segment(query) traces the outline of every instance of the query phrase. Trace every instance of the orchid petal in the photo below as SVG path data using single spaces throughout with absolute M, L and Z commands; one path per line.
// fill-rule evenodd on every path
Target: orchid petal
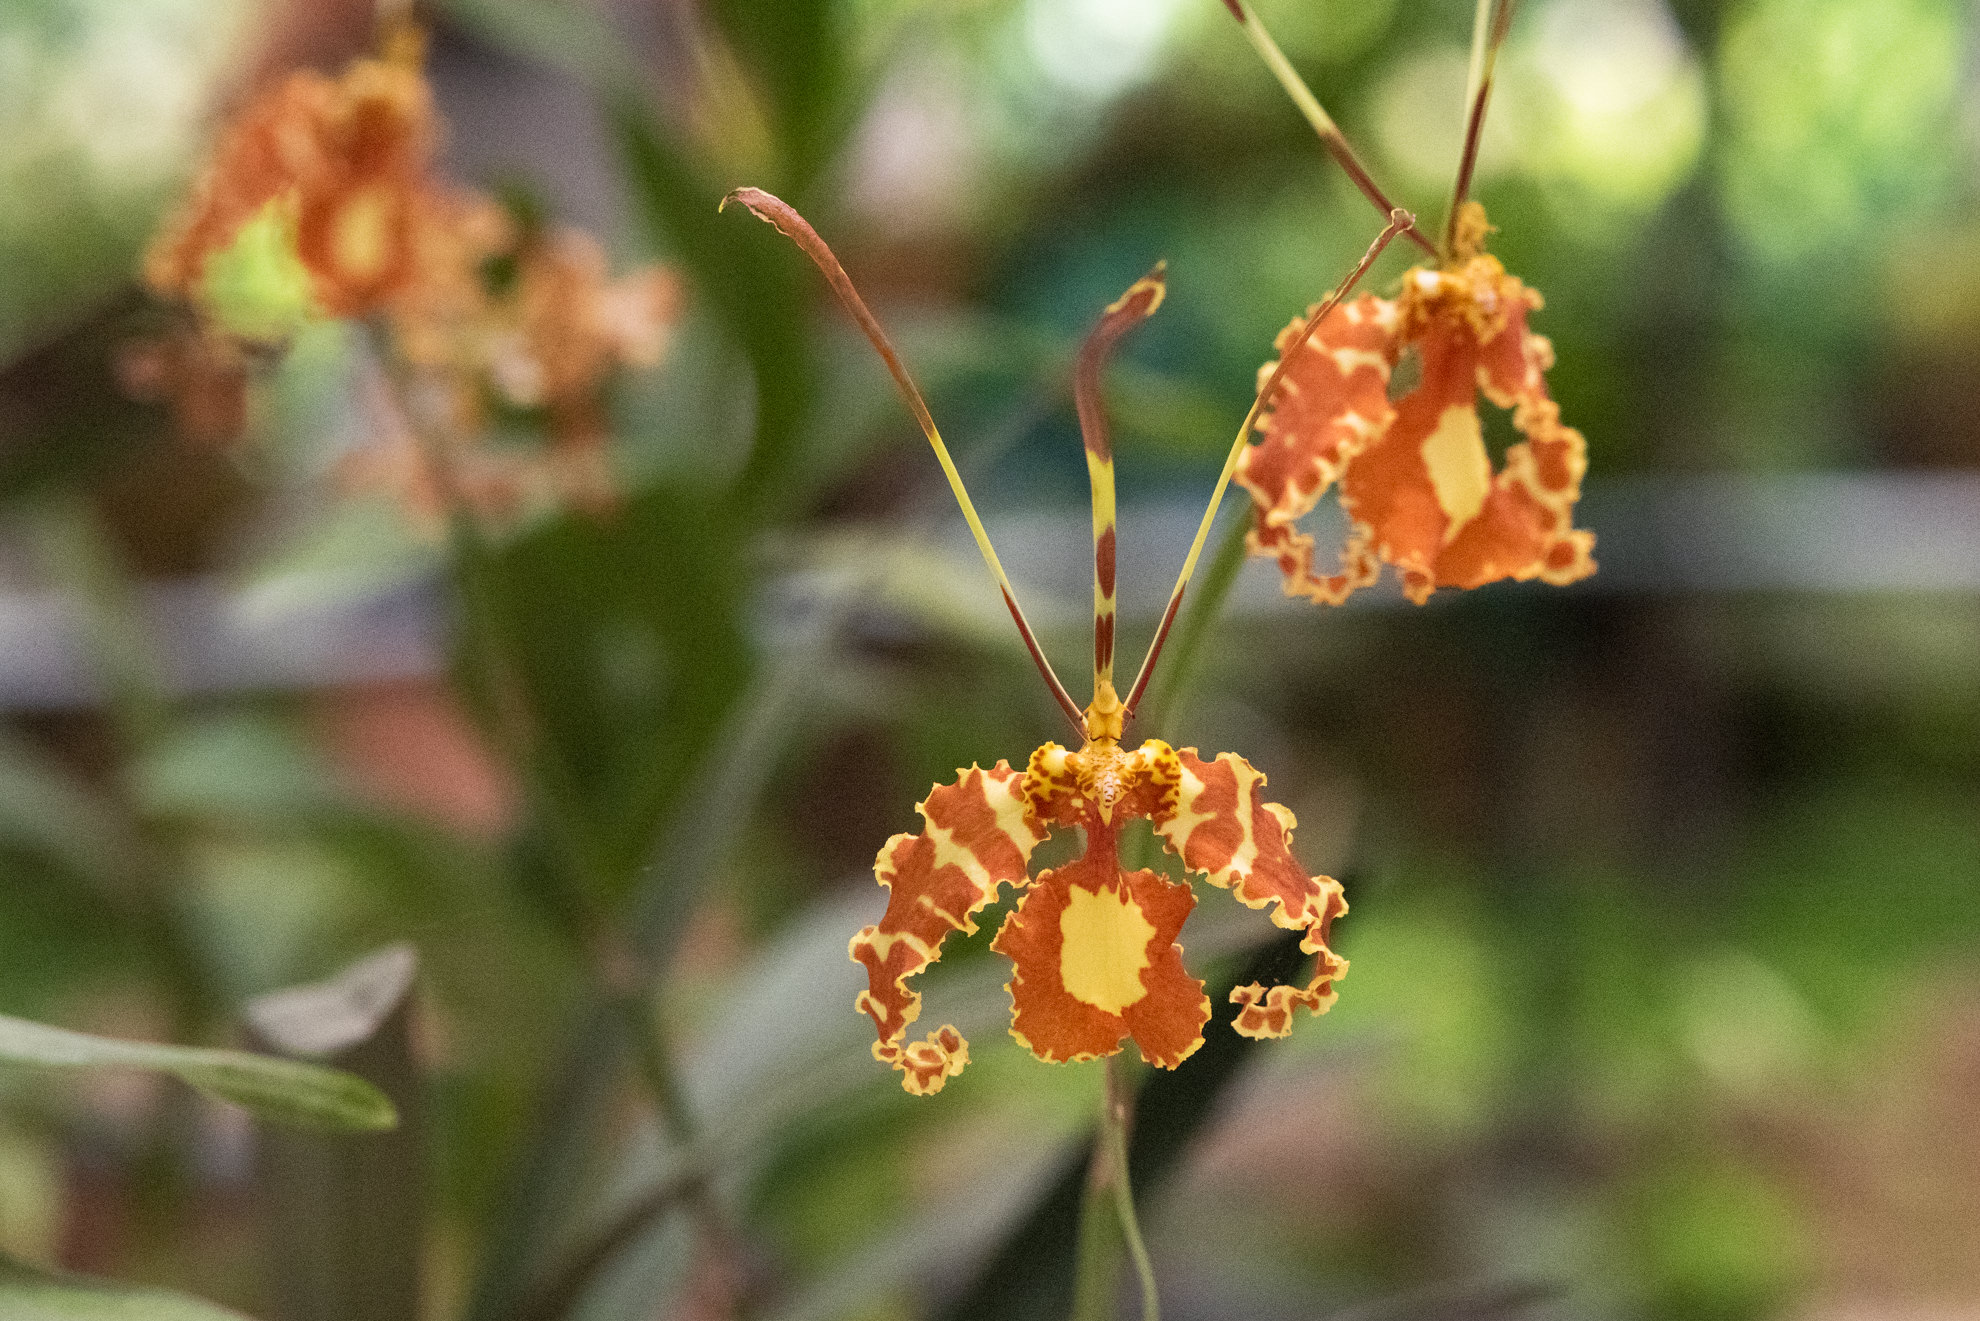
M 1011 1034 L 1041 1061 L 1088 1060 L 1117 1052 L 1124 1037 L 1132 1036 L 1148 1063 L 1174 1069 L 1203 1043 L 1201 1030 L 1210 1013 L 1202 982 L 1187 976 L 1176 939 L 1196 900 L 1190 888 L 1145 871 L 1122 872 L 1110 849 L 1093 848 L 1074 863 L 1042 874 L 999 930 L 991 948 L 1013 959 Z
M 1349 965 L 1326 945 L 1331 921 L 1348 910 L 1340 883 L 1329 876 L 1309 876 L 1289 851 L 1295 817 L 1286 807 L 1263 799 L 1264 776 L 1235 754 L 1225 753 L 1206 763 L 1187 747 L 1179 753 L 1181 782 L 1176 809 L 1153 823 L 1166 846 L 1190 868 L 1254 909 L 1274 905 L 1270 915 L 1276 926 L 1305 932 L 1300 949 L 1317 957 L 1313 974 L 1304 986 L 1244 986 L 1232 991 L 1231 1002 L 1242 1007 L 1234 1026 L 1242 1036 L 1281 1037 L 1290 1031 L 1292 1005 L 1303 1004 L 1316 1016 L 1330 1007 L 1337 995 L 1332 984 L 1344 975 Z
M 849 944 L 850 957 L 867 968 L 870 988 L 859 995 L 855 1006 L 873 1018 L 878 1034 L 873 1055 L 903 1072 L 903 1087 L 917 1095 L 934 1094 L 968 1062 L 967 1044 L 952 1026 L 945 1026 L 921 1042 L 904 1044 L 905 1033 L 921 1012 L 921 996 L 905 983 L 939 958 L 942 943 L 951 931 L 975 932 L 974 914 L 996 899 L 1002 884 L 1025 885 L 1029 856 L 1046 832 L 1029 811 L 1023 793 L 1025 777 L 1000 760 L 994 768 L 962 770 L 953 784 L 936 787 L 918 808 L 926 825 L 921 835 L 896 834 L 881 850 L 875 864 L 876 879 L 891 890 L 888 907 L 880 923 L 861 930 Z

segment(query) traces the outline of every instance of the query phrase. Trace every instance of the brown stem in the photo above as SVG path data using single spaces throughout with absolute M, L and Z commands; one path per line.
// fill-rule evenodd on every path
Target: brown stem
M 1339 305 L 1396 236 L 1413 228 L 1414 217 L 1399 208 L 1390 213 L 1389 221 L 1345 280 L 1309 316 L 1298 335 L 1288 344 L 1271 376 L 1259 391 L 1239 429 L 1157 631 L 1123 707 L 1123 720 L 1131 718 L 1149 683 L 1206 540 L 1221 501 L 1258 417 L 1274 398 L 1291 360 L 1304 347 L 1325 317 Z
M 818 269 L 846 312 L 856 323 L 884 362 L 903 400 L 935 452 L 985 562 L 1002 593 L 1025 644 L 1055 700 L 1084 737 L 1083 713 L 1051 668 L 1019 606 L 1012 588 L 924 399 L 885 332 L 829 246 L 802 215 L 783 200 L 762 189 L 742 186 L 722 198 L 721 207 L 736 201 L 791 240 Z
M 1482 136 L 1482 128 L 1493 84 L 1497 57 L 1507 37 L 1517 0 L 1499 0 L 1479 66 L 1478 82 L 1468 112 L 1464 142 L 1443 237 L 1443 253 L 1448 259 L 1454 252 L 1460 213 L 1467 198 L 1474 174 Z
M 1228 8 L 1238 20 L 1256 51 L 1319 137 L 1325 149 L 1386 218 L 1399 209 L 1373 179 L 1337 125 L 1255 15 L 1251 14 L 1242 0 L 1224 0 Z M 1436 247 L 1416 228 L 1413 218 L 1404 234 L 1428 255 L 1438 256 Z

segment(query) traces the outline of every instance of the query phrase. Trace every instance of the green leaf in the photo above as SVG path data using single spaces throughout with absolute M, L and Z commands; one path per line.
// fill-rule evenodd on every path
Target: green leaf
M 46 1069 L 125 1068 L 167 1073 L 214 1097 L 242 1106 L 264 1119 L 306 1127 L 369 1131 L 392 1128 L 397 1122 L 393 1105 L 369 1083 L 345 1073 L 313 1065 L 235 1051 L 133 1042 L 75 1032 L 0 1015 L 0 1064 Z
M 543 734 L 569 775 L 575 797 L 558 808 L 583 820 L 585 832 L 598 846 L 613 900 L 624 896 L 683 786 L 701 766 L 754 672 L 754 656 L 741 619 L 747 568 L 734 547 L 733 530 L 698 490 L 657 486 L 634 497 L 610 520 L 563 518 L 546 523 L 495 552 L 503 647 L 526 686 Z M 626 566 L 657 566 L 659 571 L 628 572 Z
M 796 456 L 812 425 L 818 370 L 810 335 L 812 303 L 819 288 L 807 262 L 761 226 L 733 213 L 718 213 L 715 203 L 733 186 L 755 182 L 752 178 L 716 175 L 696 162 L 665 134 L 650 107 L 636 96 L 617 96 L 606 103 L 622 143 L 632 193 L 652 231 L 684 269 L 718 326 L 744 352 L 756 380 L 756 441 L 733 495 L 734 515 L 764 523 L 785 512 Z
M 207 819 L 272 826 L 323 820 L 358 808 L 323 755 L 283 722 L 253 713 L 228 713 L 179 721 L 133 764 L 128 779 L 134 798 L 146 814 L 165 819 Z
M 785 174 L 784 186 L 800 194 L 808 193 L 817 174 L 833 157 L 851 123 L 843 7 L 834 0 L 717 0 L 709 7 L 716 22 L 766 94 Z
M 69 1275 L 49 1273 L 0 1256 L 0 1314 L 12 1321 L 246 1321 L 242 1314 L 186 1295 Z
M 107 804 L 89 786 L 27 742 L 0 733 L 0 845 L 18 847 L 55 862 L 75 874 L 96 881 L 124 878 L 133 866 L 135 842 Z

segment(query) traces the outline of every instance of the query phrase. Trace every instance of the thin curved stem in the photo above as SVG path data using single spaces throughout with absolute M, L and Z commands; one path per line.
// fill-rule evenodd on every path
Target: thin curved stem
M 1399 209 L 1392 211 L 1387 224 L 1349 275 L 1309 316 L 1298 335 L 1286 347 L 1275 370 L 1259 390 L 1236 435 L 1147 654 L 1123 706 L 1126 718 L 1131 718 L 1147 688 L 1223 498 L 1257 420 L 1276 395 L 1288 367 L 1325 318 L 1347 296 L 1391 241 L 1414 225 L 1414 217 Z
M 815 265 L 848 315 L 853 319 L 885 364 L 902 398 L 932 448 L 990 572 L 1025 645 L 1054 698 L 1083 739 L 1085 730 L 1084 714 L 1051 667 L 1019 605 L 1013 589 L 925 401 L 884 330 L 830 248 L 801 214 L 777 196 L 756 187 L 741 187 L 722 198 L 721 209 L 734 200 L 794 243 Z
M 1159 1291 L 1133 1202 L 1128 1156 L 1128 1136 L 1132 1121 L 1132 1090 L 1123 1076 L 1120 1054 L 1106 1058 L 1100 1116 L 1079 1220 L 1080 1234 L 1071 1321 L 1115 1321 L 1120 1259 L 1124 1251 L 1134 1268 L 1141 1293 L 1141 1321 L 1160 1321 Z
M 1462 151 L 1442 240 L 1443 255 L 1448 258 L 1454 254 L 1460 213 L 1468 196 L 1482 139 L 1482 128 L 1493 84 L 1497 58 L 1508 35 L 1516 0 L 1497 0 L 1496 13 L 1490 11 L 1495 0 L 1478 0 L 1470 61 L 1469 106 Z
M 1117 1054 L 1106 1059 L 1106 1082 L 1101 1138 L 1111 1170 L 1112 1200 L 1121 1231 L 1141 1289 L 1143 1321 L 1160 1321 L 1160 1305 L 1157 1284 L 1134 1206 L 1129 1172 L 1127 1140 L 1130 1099 L 1120 1080 Z
M 1374 180 L 1337 125 L 1258 19 L 1242 0 L 1224 0 L 1258 54 L 1319 137 L 1325 149 L 1384 216 L 1394 213 L 1398 208 Z M 1415 227 L 1413 218 L 1404 234 L 1430 256 L 1438 255 L 1435 246 Z

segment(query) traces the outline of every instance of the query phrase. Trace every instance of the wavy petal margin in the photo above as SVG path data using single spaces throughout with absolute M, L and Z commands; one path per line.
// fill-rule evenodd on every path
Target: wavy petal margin
M 1333 605 L 1377 578 L 1380 563 L 1362 538 L 1350 539 L 1337 574 L 1314 573 L 1315 540 L 1297 527 L 1356 454 L 1387 430 L 1396 413 L 1387 396 L 1399 320 L 1397 304 L 1368 295 L 1339 305 L 1325 317 L 1288 366 L 1272 406 L 1256 426 L 1261 440 L 1244 451 L 1233 478 L 1253 496 L 1257 517 L 1247 540 L 1252 554 L 1278 559 L 1286 593 Z M 1290 339 L 1302 331 L 1306 319 L 1297 317 L 1274 341 L 1282 356 Z M 1276 360 L 1260 368 L 1261 389 L 1277 366 Z
M 1215 885 L 1232 891 L 1248 908 L 1274 906 L 1270 915 L 1276 926 L 1305 932 L 1300 949 L 1317 957 L 1313 977 L 1303 986 L 1289 984 L 1266 988 L 1256 983 L 1233 990 L 1230 1001 L 1242 1007 L 1233 1027 L 1249 1037 L 1282 1037 L 1290 1031 L 1293 1004 L 1303 1004 L 1314 1014 L 1324 1013 L 1338 996 L 1332 984 L 1346 974 L 1348 964 L 1327 946 L 1331 921 L 1348 911 L 1342 887 L 1333 877 L 1307 875 L 1291 853 L 1290 840 L 1296 821 L 1290 810 L 1262 798 L 1265 776 L 1236 754 L 1225 753 L 1206 763 L 1190 747 L 1179 751 L 1182 779 L 1176 810 L 1154 820 L 1155 829 L 1171 853 Z
M 1561 424 L 1558 406 L 1547 394 L 1544 373 L 1553 360 L 1551 344 L 1527 328 L 1527 316 L 1544 301 L 1490 256 L 1478 256 L 1457 271 L 1414 270 L 1405 278 L 1402 337 L 1421 357 L 1422 382 L 1396 404 L 1393 424 L 1359 453 L 1341 477 L 1341 503 L 1382 559 L 1399 567 L 1409 599 L 1421 603 L 1438 586 L 1469 588 L 1508 578 L 1564 584 L 1594 573 L 1593 534 L 1572 528 L 1572 515 L 1586 468 L 1586 444 L 1579 432 Z M 1479 420 L 1477 398 L 1480 389 L 1495 405 L 1513 410 L 1513 423 L 1526 439 L 1508 449 L 1503 470 L 1494 475 Z
M 1253 496 L 1257 518 L 1249 539 L 1252 554 L 1277 558 L 1289 594 L 1332 605 L 1375 580 L 1382 562 L 1398 567 L 1408 599 L 1422 604 L 1437 587 L 1469 588 L 1508 578 L 1564 585 L 1594 573 L 1593 534 L 1572 525 L 1587 463 L 1585 438 L 1562 422 L 1543 375 L 1554 361 L 1551 343 L 1528 328 L 1528 317 L 1544 300 L 1488 255 L 1477 255 L 1455 268 L 1410 270 L 1397 301 L 1365 296 L 1332 312 L 1290 365 L 1277 398 L 1259 424 L 1260 442 L 1247 449 L 1235 477 Z M 1335 482 L 1352 527 L 1334 574 L 1314 572 L 1314 541 L 1295 526 Z M 1495 474 L 1478 413 L 1479 392 L 1511 416 L 1524 439 L 1508 449 L 1502 469 Z M 1392 405 L 1388 398 L 1391 370 L 1412 349 L 1422 368 L 1420 383 Z
M 1042 874 L 1007 918 L 991 947 L 1012 959 L 1014 974 L 1007 986 L 1013 1001 L 1012 1035 L 1039 1059 L 1054 1063 L 1113 1055 L 1131 1035 L 1148 1063 L 1172 1070 L 1203 1044 L 1202 1028 L 1211 1016 L 1202 981 L 1187 976 L 1176 940 L 1196 900 L 1190 888 L 1147 871 L 1121 872 L 1110 848 L 1095 848 L 1071 864 Z
M 968 1064 L 967 1042 L 948 1024 L 919 1042 L 903 1043 L 908 1029 L 921 1013 L 921 996 L 905 983 L 939 958 L 941 944 L 951 931 L 975 932 L 974 914 L 995 900 L 1002 884 L 1025 885 L 1030 853 L 1046 834 L 1025 803 L 1023 775 L 1001 760 L 990 771 L 971 766 L 949 785 L 935 787 L 918 809 L 926 825 L 921 835 L 897 834 L 881 849 L 874 866 L 877 881 L 891 890 L 887 909 L 879 924 L 862 929 L 849 943 L 849 956 L 868 970 L 869 988 L 856 999 L 856 1008 L 873 1018 L 878 1035 L 873 1056 L 902 1072 L 904 1089 L 916 1095 L 933 1095 Z

